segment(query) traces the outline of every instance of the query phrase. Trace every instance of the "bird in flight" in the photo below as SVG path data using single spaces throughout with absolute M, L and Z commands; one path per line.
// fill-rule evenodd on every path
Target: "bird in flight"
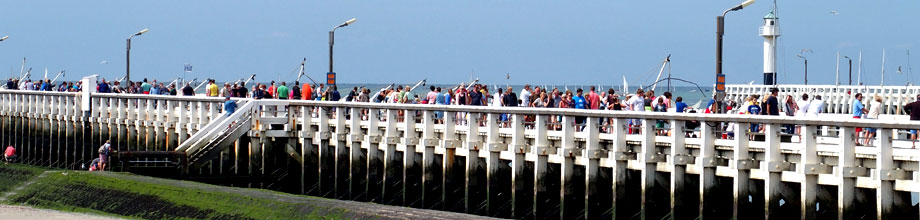
M 838 11 L 834 10 L 830 12 L 830 14 L 834 14 L 835 15 L 839 14 Z

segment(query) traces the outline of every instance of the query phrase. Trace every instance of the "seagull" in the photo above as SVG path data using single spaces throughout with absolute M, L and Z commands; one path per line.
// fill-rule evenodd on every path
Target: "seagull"
M 104 60 L 99 63 L 101 64 L 109 64 L 107 63 L 109 62 Z
M 834 14 L 835 15 L 839 14 L 838 11 L 834 10 L 830 12 L 830 14 Z
M 813 50 L 809 49 L 803 49 L 799 52 L 802 53 L 807 53 L 805 52 L 809 53 L 813 53 Z

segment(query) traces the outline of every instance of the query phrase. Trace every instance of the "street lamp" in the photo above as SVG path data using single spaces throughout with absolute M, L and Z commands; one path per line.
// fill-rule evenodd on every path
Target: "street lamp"
M 848 59 L 849 71 L 849 80 L 848 85 L 852 85 L 852 59 L 847 56 L 844 56 L 844 58 Z
M 807 63 L 808 65 L 807 59 L 806 57 L 800 54 L 797 54 L 796 56 L 804 60 L 805 69 L 804 76 L 805 81 L 805 85 L 808 85 L 807 76 Z
M 127 41 L 126 54 L 126 74 L 125 78 L 126 82 L 130 83 L 131 82 L 130 77 L 130 55 L 131 43 L 131 39 L 136 36 L 139 36 L 149 31 L 150 30 L 146 28 L 138 32 L 129 36 L 126 40 Z
M 725 94 L 725 76 L 722 72 L 722 49 L 724 29 L 724 18 L 727 13 L 731 11 L 735 11 L 740 10 L 747 7 L 755 2 L 755 0 L 747 0 L 740 4 L 726 10 L 721 14 L 723 15 L 717 17 L 717 33 L 716 56 L 716 92 L 715 103 L 717 106 L 717 113 L 724 113 L 722 109 L 723 109 L 722 104 Z
M 335 30 L 339 28 L 348 26 L 356 21 L 356 18 L 352 18 L 339 25 L 334 27 L 329 33 L 329 71 L 327 74 L 327 85 L 334 85 L 336 84 L 335 79 L 335 73 L 333 70 L 333 52 L 334 38 L 334 34 Z

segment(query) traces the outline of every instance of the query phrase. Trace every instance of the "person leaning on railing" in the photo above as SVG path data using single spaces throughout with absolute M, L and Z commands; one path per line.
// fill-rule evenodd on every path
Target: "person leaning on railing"
M 920 95 L 917 95 L 916 100 L 916 101 L 910 103 L 904 106 L 905 111 L 910 115 L 910 120 L 913 121 L 920 120 Z M 911 129 L 910 132 L 910 138 L 912 143 L 912 147 L 916 149 L 916 144 L 918 136 L 918 130 L 916 129 Z

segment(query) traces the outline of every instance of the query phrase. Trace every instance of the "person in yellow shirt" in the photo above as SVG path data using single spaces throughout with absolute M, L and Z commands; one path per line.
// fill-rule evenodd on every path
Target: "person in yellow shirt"
M 215 80 L 211 79 L 208 86 L 207 85 L 206 95 L 210 97 L 217 97 L 219 94 L 219 89 L 215 82 Z

